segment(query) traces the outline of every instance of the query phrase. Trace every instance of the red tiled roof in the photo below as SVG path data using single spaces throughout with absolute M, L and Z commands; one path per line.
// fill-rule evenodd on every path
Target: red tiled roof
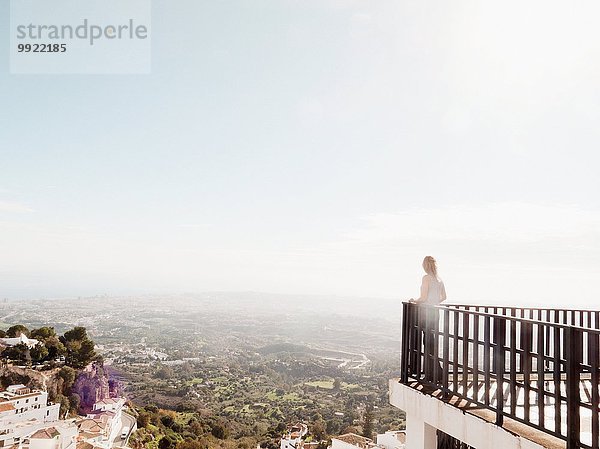
M 92 419 L 85 419 L 78 423 L 78 425 L 79 429 L 84 431 L 95 432 L 102 432 L 104 429 L 106 425 L 104 422 L 98 420 Z
M 76 444 L 76 449 L 93 449 L 94 447 L 93 445 L 87 442 L 81 441 Z
M 41 429 L 37 431 L 32 435 L 31 435 L 30 439 L 52 439 L 60 435 L 60 433 L 53 427 L 48 427 L 50 428 Z
M 342 441 L 349 444 L 357 446 L 361 448 L 367 448 L 372 441 L 371 439 L 352 433 L 348 433 L 340 436 L 335 437 L 335 439 Z
M 8 403 L 0 403 L 0 412 L 15 410 L 14 406 L 10 403 L 6 402 Z

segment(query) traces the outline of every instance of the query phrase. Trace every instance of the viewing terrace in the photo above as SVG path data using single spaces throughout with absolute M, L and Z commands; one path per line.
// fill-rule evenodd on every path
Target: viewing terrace
M 599 448 L 600 311 L 461 305 L 432 306 L 403 303 L 401 378 L 390 381 L 390 399 L 392 404 L 407 411 L 407 449 L 466 448 L 484 449 L 488 447 L 505 448 Z

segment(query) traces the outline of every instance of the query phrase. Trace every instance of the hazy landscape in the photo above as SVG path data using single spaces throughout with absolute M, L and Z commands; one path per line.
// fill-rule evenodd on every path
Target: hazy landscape
M 361 432 L 367 408 L 372 409 L 374 431 L 401 428 L 404 422 L 402 414 L 388 405 L 387 382 L 399 369 L 400 323 L 400 303 L 384 300 L 266 295 L 255 293 L 206 293 L 208 294 L 132 297 L 96 297 L 27 301 L 4 301 L 1 306 L 1 327 L 21 323 L 31 328 L 53 326 L 59 332 L 74 326 L 84 326 L 95 342 L 111 378 L 121 381 L 125 394 L 140 413 L 156 413 L 157 408 L 176 412 L 174 420 L 189 425 L 190 421 L 208 423 L 208 433 L 217 426 L 220 440 L 238 447 L 254 447 L 258 442 L 274 446 L 285 425 L 300 420 L 309 424 L 317 441 L 348 430 Z M 146 431 L 143 424 L 138 436 L 143 439 Z M 176 426 L 178 436 L 184 431 Z M 150 437 L 141 444 L 151 444 Z

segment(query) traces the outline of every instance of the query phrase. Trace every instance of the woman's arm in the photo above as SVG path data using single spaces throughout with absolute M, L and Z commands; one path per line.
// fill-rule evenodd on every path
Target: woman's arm
M 445 287 L 444 283 L 442 281 L 441 286 L 441 302 L 445 301 L 447 299 Z
M 420 296 L 417 300 L 411 299 L 411 302 L 417 303 L 421 303 L 426 301 L 428 293 L 429 287 L 429 278 L 426 274 L 422 279 L 422 283 L 420 291 Z

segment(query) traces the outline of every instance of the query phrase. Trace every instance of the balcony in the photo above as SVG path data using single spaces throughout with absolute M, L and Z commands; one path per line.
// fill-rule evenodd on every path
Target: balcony
M 445 424 L 446 433 L 459 432 L 444 415 L 462 419 L 456 412 L 478 419 L 472 422 L 474 426 L 482 421 L 489 425 L 480 431 L 496 435 L 503 431 L 522 439 L 514 446 L 572 448 L 599 448 L 600 311 L 460 305 L 429 306 L 403 303 L 401 378 L 390 383 L 392 403 L 400 407 L 414 408 L 414 400 L 435 406 L 437 415 L 423 411 L 430 421 Z M 479 447 L 501 447 L 496 444 L 488 445 L 482 435 L 469 435 L 468 423 L 461 423 L 463 427 L 454 444 L 478 442 Z M 420 444 L 424 448 L 442 447 L 440 437 L 429 437 L 428 443 Z M 409 437 L 410 412 L 407 414 L 407 437 Z M 425 396 L 414 396 L 414 390 Z

